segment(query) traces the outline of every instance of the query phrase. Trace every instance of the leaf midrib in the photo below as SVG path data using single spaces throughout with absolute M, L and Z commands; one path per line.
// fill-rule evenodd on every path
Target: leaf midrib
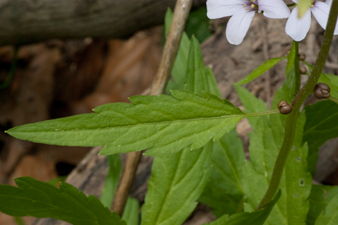
M 40 132 L 54 132 L 59 133 L 57 132 L 78 131 L 82 131 L 95 130 L 99 129 L 102 130 L 115 128 L 128 127 L 133 127 L 138 125 L 155 124 L 175 123 L 183 122 L 187 122 L 191 121 L 192 122 L 196 121 L 211 120 L 221 120 L 231 118 L 242 117 L 244 118 L 246 114 L 244 112 L 243 114 L 239 114 L 227 115 L 216 117 L 205 117 L 188 119 L 170 120 L 162 121 L 158 121 L 141 123 L 124 125 L 120 125 L 104 127 L 83 128 L 71 129 L 67 129 L 57 128 L 62 130 L 60 130 L 54 131 L 56 130 L 49 130 L 27 131 L 23 130 L 15 131 L 14 129 L 14 132 L 19 133 L 24 133 L 35 132 L 33 133 Z M 12 132 L 7 132 L 10 133 Z

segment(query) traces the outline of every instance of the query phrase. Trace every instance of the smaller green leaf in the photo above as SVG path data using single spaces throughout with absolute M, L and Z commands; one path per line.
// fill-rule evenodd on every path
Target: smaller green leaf
M 65 221 L 75 225 L 105 225 L 109 224 L 120 225 L 125 225 L 125 221 L 124 223 L 115 212 L 111 212 L 105 207 L 101 203 L 95 196 L 90 196 L 86 197 L 83 193 L 71 185 L 66 183 L 61 183 L 59 189 L 48 183 L 38 181 L 30 177 L 22 177 L 15 179 L 15 181 L 18 187 L 7 185 L 0 185 L 0 207 L 0 211 L 6 214 L 17 217 L 32 216 L 39 218 L 43 218 L 50 217 L 56 219 Z
M 305 14 L 310 8 L 310 7 L 312 4 L 312 0 L 299 0 L 297 5 L 298 11 L 298 18 L 302 18 Z
M 338 223 L 338 195 L 334 196 L 331 201 L 327 205 L 325 210 L 321 212 L 317 219 L 315 223 L 315 225 L 337 225 Z
M 208 224 L 211 225 L 242 225 L 246 224 L 255 225 L 260 225 L 264 224 L 272 209 L 280 197 L 281 196 L 281 192 L 279 191 L 273 200 L 266 206 L 260 210 L 248 213 L 249 212 L 245 212 L 231 215 L 231 216 L 226 215 L 221 217 L 215 221 Z
M 210 173 L 210 160 L 213 142 L 211 141 L 202 148 L 192 151 L 188 148 L 185 149 L 177 153 L 170 154 L 169 157 L 163 156 L 156 156 L 153 165 L 152 174 L 148 182 L 148 192 L 145 199 L 145 204 L 142 208 L 142 225 L 177 225 L 182 224 L 191 213 L 197 205 L 196 201 L 202 192 Z
M 309 195 L 310 208 L 307 217 L 307 221 L 306 221 L 308 225 L 314 225 L 317 218 L 321 212 L 325 209 L 328 204 L 334 197 L 338 195 L 338 186 L 331 186 L 317 185 L 313 185 L 311 190 L 310 197 Z
M 109 163 L 109 168 L 108 172 L 106 176 L 104 187 L 101 194 L 101 200 L 102 204 L 108 208 L 110 208 L 111 207 L 114 196 L 119 180 L 122 169 L 121 161 L 120 159 L 120 155 L 118 154 L 113 154 L 111 155 L 107 155 L 107 159 Z
M 139 203 L 137 199 L 130 197 L 128 197 L 124 210 L 122 217 L 122 221 L 123 219 L 127 224 L 128 225 L 138 225 L 139 223 Z
M 265 72 L 271 68 L 279 62 L 288 57 L 281 57 L 277 58 L 273 58 L 264 62 L 264 63 L 259 66 L 247 76 L 238 82 L 234 84 L 236 85 L 242 85 L 252 81 L 253 80 L 260 76 Z
M 213 73 L 210 68 L 204 66 L 202 54 L 199 43 L 198 43 L 197 39 L 193 36 L 191 40 L 190 52 L 189 53 L 188 63 L 184 90 L 202 96 L 204 91 L 215 95 L 220 98 L 222 98 L 220 91 L 217 86 L 217 82 L 216 81 Z

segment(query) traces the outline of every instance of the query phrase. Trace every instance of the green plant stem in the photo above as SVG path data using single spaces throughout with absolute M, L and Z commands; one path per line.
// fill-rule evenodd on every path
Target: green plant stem
M 296 54 L 295 57 L 294 62 L 295 78 L 295 94 L 300 90 L 300 86 L 301 76 L 299 66 L 299 51 L 298 42 L 294 41 Z
M 304 86 L 300 90 L 295 97 L 292 102 L 293 110 L 287 117 L 283 143 L 275 164 L 270 184 L 267 191 L 265 195 L 257 207 L 256 210 L 262 209 L 265 206 L 272 200 L 278 190 L 281 178 L 287 158 L 292 147 L 296 130 L 297 119 L 299 112 L 301 106 L 307 97 L 312 93 L 317 82 L 320 76 L 326 60 L 333 37 L 333 33 L 337 19 L 338 9 L 338 0 L 333 0 L 326 29 L 320 51 L 317 58 L 314 68 L 308 80 Z

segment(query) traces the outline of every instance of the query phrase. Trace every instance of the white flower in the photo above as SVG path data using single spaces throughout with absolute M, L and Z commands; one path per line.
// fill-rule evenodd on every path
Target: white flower
M 336 24 L 336 25 L 334 33 L 334 35 L 338 35 L 338 18 Z M 332 0 L 326 0 L 325 3 L 327 3 L 331 8 Z
M 290 16 L 286 24 L 285 32 L 295 41 L 299 41 L 303 40 L 306 36 L 310 28 L 311 22 L 311 11 L 314 16 L 323 29 L 325 29 L 327 24 L 330 7 L 328 3 L 320 2 L 322 1 L 313 0 L 313 4 L 311 6 L 303 16 L 302 18 L 298 18 L 298 7 L 295 7 L 292 11 Z M 293 0 L 293 2 L 298 3 L 298 0 Z
M 236 45 L 240 44 L 243 40 L 248 30 L 255 13 L 262 13 L 265 17 L 277 19 L 289 17 L 290 13 L 289 9 L 282 0 L 207 0 L 207 16 L 211 19 L 215 19 L 223 17 L 232 16 L 228 22 L 226 30 L 226 37 L 230 43 Z

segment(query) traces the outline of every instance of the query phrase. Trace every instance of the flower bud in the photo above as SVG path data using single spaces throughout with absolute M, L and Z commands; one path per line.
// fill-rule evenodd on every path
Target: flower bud
M 278 107 L 281 114 L 288 114 L 292 111 L 292 107 L 284 100 L 283 100 L 279 102 L 277 106 Z
M 315 87 L 314 92 L 314 96 L 318 99 L 328 99 L 330 96 L 330 88 L 327 84 L 323 83 L 318 83 Z
M 304 61 L 306 59 L 306 55 L 303 53 L 299 53 L 299 60 Z
M 300 73 L 302 74 L 306 74 L 307 73 L 307 69 L 304 65 L 303 67 L 300 67 Z

